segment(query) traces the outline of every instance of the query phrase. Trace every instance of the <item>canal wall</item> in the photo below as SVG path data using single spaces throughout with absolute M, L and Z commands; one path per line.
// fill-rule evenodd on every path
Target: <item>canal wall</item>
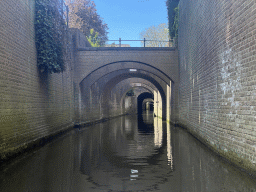
M 37 63 L 35 42 L 34 21 L 34 0 L 4 0 L 0 2 L 0 82 L 0 159 L 4 159 L 25 149 L 29 146 L 42 142 L 42 138 L 47 138 L 73 126 L 74 112 L 74 100 L 72 64 L 71 59 L 67 60 L 65 64 L 67 69 L 64 73 L 56 74 L 42 75 L 38 72 Z M 72 58 L 71 51 L 69 51 L 69 58 Z
M 178 51 L 174 48 L 91 48 L 83 34 L 77 29 L 67 29 L 68 36 L 66 37 L 67 49 L 64 54 L 65 65 L 66 69 L 64 73 L 43 75 L 38 71 L 35 41 L 34 19 L 35 7 L 35 0 L 2 0 L 0 4 L 0 80 L 0 150 L 0 160 L 16 155 L 43 143 L 54 136 L 76 125 L 82 125 L 107 119 L 131 112 L 136 112 L 136 107 L 125 108 L 129 105 L 138 103 L 135 97 L 125 98 L 126 91 L 134 86 L 131 79 L 137 79 L 137 83 L 144 88 L 151 87 L 159 98 L 155 104 L 158 116 L 177 121 L 177 115 L 178 83 L 179 79 L 178 68 Z M 135 68 L 137 72 L 130 72 Z
M 179 36 L 178 41 L 180 65 L 179 107 L 179 124 L 187 128 L 190 132 L 217 152 L 239 166 L 254 173 L 256 173 L 256 95 L 256 48 L 255 44 L 256 28 L 256 2 L 249 0 L 238 1 L 222 0 L 195 0 L 191 1 L 187 0 L 180 0 Z

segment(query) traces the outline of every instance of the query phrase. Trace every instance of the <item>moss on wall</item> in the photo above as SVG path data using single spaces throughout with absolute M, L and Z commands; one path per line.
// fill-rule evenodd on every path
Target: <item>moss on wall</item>
M 240 155 L 233 151 L 223 150 L 221 147 L 221 146 L 210 143 L 210 142 L 195 131 L 191 128 L 190 128 L 185 125 L 181 123 L 178 123 L 177 126 L 179 126 L 185 129 L 193 136 L 211 150 L 216 154 L 230 163 L 244 171 L 245 171 L 248 173 L 254 175 L 252 176 L 256 176 L 256 165 L 252 163 L 252 162 L 245 158 L 240 156 Z

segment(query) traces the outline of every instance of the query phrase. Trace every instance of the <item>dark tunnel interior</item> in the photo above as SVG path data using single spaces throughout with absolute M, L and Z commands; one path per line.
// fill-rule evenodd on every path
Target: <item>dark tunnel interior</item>
M 139 115 L 141 115 L 143 111 L 143 101 L 146 99 L 151 98 L 149 99 L 154 99 L 154 98 L 153 94 L 148 92 L 143 92 L 145 93 L 140 94 L 137 99 L 137 105 L 138 109 L 137 107 L 138 111 L 137 109 Z

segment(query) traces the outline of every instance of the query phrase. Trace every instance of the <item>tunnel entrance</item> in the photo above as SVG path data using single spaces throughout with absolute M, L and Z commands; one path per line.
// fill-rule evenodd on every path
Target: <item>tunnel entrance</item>
M 148 92 L 145 92 L 141 94 L 137 97 L 137 111 L 140 116 L 145 110 L 153 111 L 153 104 L 154 98 L 153 94 Z
M 94 71 L 82 80 L 79 85 L 78 91 L 79 91 L 77 99 L 79 105 L 78 106 L 79 118 L 78 120 L 80 124 L 89 121 L 108 118 L 125 114 L 137 113 L 141 114 L 146 108 L 148 112 L 153 110 L 155 115 L 164 119 L 168 116 L 169 118 L 169 105 L 168 87 L 170 82 L 171 82 L 165 74 L 158 70 L 145 64 L 134 62 L 118 62 L 114 63 L 108 64 Z M 135 95 L 129 92 L 133 87 L 139 87 L 145 89 L 144 91 L 136 91 Z M 146 94 L 141 95 L 139 99 L 137 97 L 142 93 Z M 149 99 L 146 102 L 145 99 Z

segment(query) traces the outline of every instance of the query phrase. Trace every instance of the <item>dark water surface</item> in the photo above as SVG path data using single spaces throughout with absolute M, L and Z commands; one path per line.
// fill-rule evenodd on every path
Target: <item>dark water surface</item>
M 208 150 L 190 135 L 182 129 L 171 126 L 161 121 L 161 119 L 153 118 L 152 114 L 145 114 L 141 117 L 133 116 L 126 116 L 114 119 L 110 121 L 84 128 L 80 130 L 77 129 L 50 143 L 33 153 L 27 154 L 8 165 L 1 167 L 0 178 L 0 192 L 7 192 L 86 192 L 157 191 L 162 192 L 206 192 L 210 191 L 215 192 L 241 192 L 252 192 L 256 191 L 256 181 L 252 178 L 223 161 Z

